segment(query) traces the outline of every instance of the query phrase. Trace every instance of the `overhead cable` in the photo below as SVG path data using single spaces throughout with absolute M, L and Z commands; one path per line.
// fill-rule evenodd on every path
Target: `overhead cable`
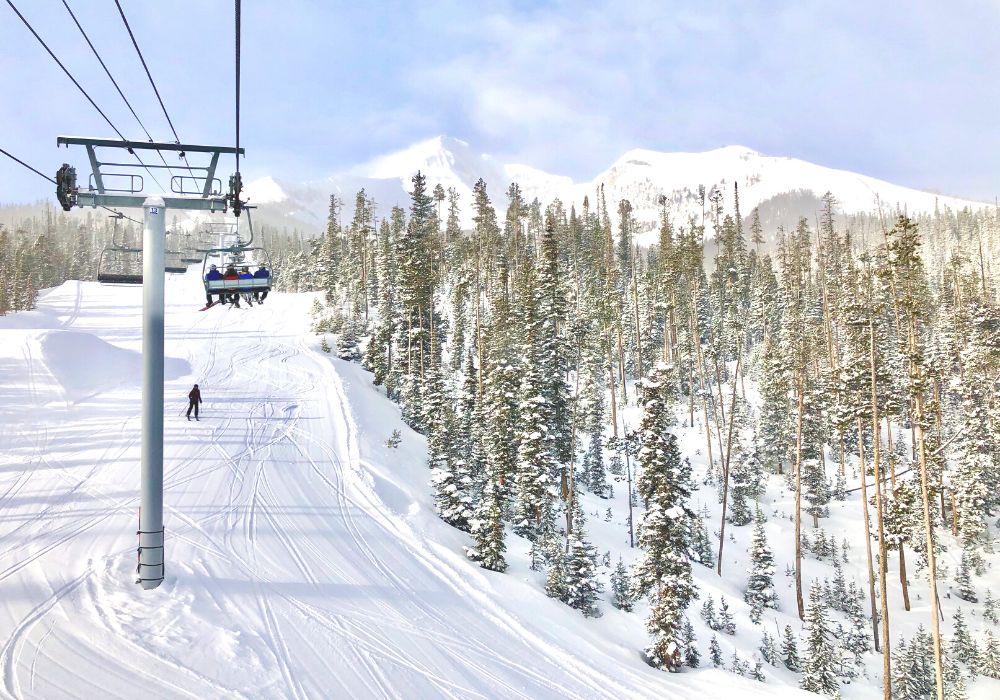
M 0 147 L 0 154 L 2 154 L 53 184 L 56 184 L 56 181 L 12 154 L 4 149 Z M 117 216 L 121 217 L 138 224 L 143 223 L 126 215 L 119 211 L 109 207 L 101 205 L 101 208 L 113 213 Z
M 27 20 L 16 7 L 11 0 L 7 0 L 8 4 L 38 41 L 74 84 L 123 141 L 128 140 L 121 132 L 111 121 L 47 45 L 38 34 Z M 139 156 L 130 149 L 129 151 L 146 171 L 161 190 L 164 189 L 162 185 L 156 178 Z
M 126 97 L 97 50 L 91 41 L 67 2 L 67 0 L 61 0 L 83 37 L 102 67 L 135 119 L 146 135 L 149 141 L 153 142 L 154 140 L 131 104 Z M 157 151 L 163 164 L 167 167 L 168 172 L 173 178 L 173 175 L 162 153 L 163 152 Z
M 174 126 L 150 71 L 138 44 L 134 34 L 129 24 L 119 0 L 114 0 L 135 49 L 155 94 L 172 132 L 175 139 L 175 143 L 180 143 L 180 139 Z M 182 151 L 181 156 L 184 160 L 187 167 L 192 176 L 194 175 L 190 165 L 187 160 L 186 155 Z

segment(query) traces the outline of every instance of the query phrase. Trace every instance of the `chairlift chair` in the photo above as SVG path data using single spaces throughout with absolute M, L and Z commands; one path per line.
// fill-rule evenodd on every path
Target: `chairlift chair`
M 250 234 L 249 240 L 244 242 L 240 237 L 237 225 L 231 222 L 209 222 L 207 233 L 234 240 L 231 245 L 207 249 L 203 251 L 205 255 L 203 263 L 202 277 L 207 295 L 215 294 L 221 298 L 227 294 L 238 293 L 246 298 L 250 295 L 271 290 L 275 273 L 273 269 L 268 251 L 264 247 L 252 245 L 254 236 L 252 221 L 248 207 L 245 208 Z M 237 267 L 258 268 L 262 263 L 269 272 L 269 276 L 235 280 L 209 280 L 205 278 L 213 262 L 221 272 L 229 266 Z
M 100 255 L 97 274 L 98 283 L 113 284 L 141 285 L 143 281 L 143 268 L 142 249 L 125 246 L 123 241 L 120 245 L 117 241 L 118 222 L 124 216 L 120 214 L 110 217 L 115 219 L 111 245 L 104 248 Z
M 206 250 L 202 273 L 206 294 L 238 293 L 246 295 L 271 290 L 275 273 L 267 250 L 261 247 L 232 247 Z M 232 266 L 238 269 L 245 267 L 254 272 L 262 263 L 271 274 L 267 277 L 261 278 L 230 280 L 205 280 L 211 264 L 215 264 L 218 270 L 223 273 L 227 267 Z

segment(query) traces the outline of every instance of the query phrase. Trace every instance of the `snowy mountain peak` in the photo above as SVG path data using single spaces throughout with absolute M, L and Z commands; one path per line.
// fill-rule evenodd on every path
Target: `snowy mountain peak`
M 351 174 L 376 179 L 393 179 L 398 178 L 407 182 L 418 170 L 426 175 L 429 182 L 457 180 L 462 181 L 461 173 L 473 171 L 479 163 L 490 160 L 488 156 L 475 153 L 467 142 L 454 138 L 443 136 L 436 136 L 395 152 L 378 157 L 363 165 L 352 169 Z
M 377 158 L 321 182 L 279 187 L 270 177 L 251 184 L 248 189 L 259 185 L 256 202 L 281 202 L 282 217 L 294 212 L 299 221 L 319 224 L 326 219 L 331 192 L 349 203 L 361 188 L 376 200 L 379 216 L 385 216 L 393 205 L 408 206 L 413 174 L 422 172 L 430 189 L 439 184 L 458 193 L 463 226 L 471 227 L 472 188 L 481 177 L 486 182 L 493 205 L 502 211 L 507 202 L 506 191 L 509 184 L 517 181 L 527 202 L 537 198 L 544 206 L 558 197 L 566 206 L 579 205 L 603 186 L 611 220 L 616 224 L 617 202 L 628 198 L 640 229 L 649 233 L 638 242 L 651 244 L 659 219 L 661 197 L 666 199 L 671 215 L 679 225 L 701 217 L 704 209 L 698 197 L 699 187 L 722 192 L 725 212 L 735 212 L 734 191 L 738 185 L 741 215 L 746 216 L 758 206 L 767 231 L 779 226 L 794 227 L 800 215 L 811 219 L 821 206 L 820 199 L 827 190 L 835 195 L 840 213 L 850 214 L 902 210 L 912 213 L 930 212 L 938 208 L 981 208 L 987 204 L 906 188 L 878 179 L 793 158 L 765 155 L 745 145 L 733 144 L 702 152 L 663 152 L 638 147 L 625 152 L 611 166 L 590 181 L 578 181 L 524 164 L 504 164 L 474 149 L 467 141 L 440 135 Z
M 288 196 L 280 185 L 270 175 L 253 181 L 244 186 L 244 190 L 249 201 L 254 204 L 259 204 L 283 202 L 288 199 Z

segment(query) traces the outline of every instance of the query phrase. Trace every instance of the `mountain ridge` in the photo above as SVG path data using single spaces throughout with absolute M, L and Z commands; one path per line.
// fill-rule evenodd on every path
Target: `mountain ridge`
M 735 190 L 738 185 L 741 214 L 748 215 L 753 208 L 789 194 L 815 203 L 828 190 L 837 200 L 839 213 L 850 214 L 883 211 L 929 212 L 946 207 L 955 210 L 993 206 L 987 202 L 918 190 L 854 172 L 823 166 L 789 156 L 770 156 L 743 145 L 729 145 L 703 152 L 664 152 L 643 148 L 629 149 L 591 180 L 577 182 L 568 176 L 552 173 L 524 163 L 502 163 L 488 154 L 477 152 L 468 142 L 446 136 L 437 136 L 381 156 L 317 181 L 294 183 L 268 176 L 248 183 L 247 191 L 252 203 L 260 204 L 271 217 L 296 219 L 307 225 L 325 225 L 331 193 L 341 197 L 349 209 L 360 188 L 376 200 L 378 217 L 387 216 L 394 205 L 408 208 L 410 180 L 419 169 L 427 178 L 429 189 L 439 184 L 458 191 L 464 227 L 472 227 L 471 194 L 476 181 L 484 178 L 493 205 L 499 210 L 505 209 L 507 185 L 517 181 L 527 202 L 537 198 L 544 206 L 559 198 L 566 207 L 580 208 L 585 196 L 593 200 L 602 186 L 611 218 L 617 220 L 617 202 L 628 198 L 641 231 L 640 243 L 650 243 L 659 224 L 661 196 L 665 198 L 675 224 L 702 217 L 703 207 L 698 187 L 722 192 L 724 210 L 735 212 Z

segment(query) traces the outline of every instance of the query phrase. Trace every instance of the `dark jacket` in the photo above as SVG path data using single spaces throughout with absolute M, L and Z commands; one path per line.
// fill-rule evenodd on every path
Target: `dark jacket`
M 200 391 L 199 387 L 195 387 L 189 392 L 188 397 L 191 402 L 198 403 L 202 402 Z
M 265 268 L 260 268 L 253 273 L 254 278 L 268 278 L 270 275 L 269 271 Z
M 222 280 L 222 274 L 216 269 L 213 270 L 209 270 L 205 277 L 205 279 L 209 281 L 216 280 Z

